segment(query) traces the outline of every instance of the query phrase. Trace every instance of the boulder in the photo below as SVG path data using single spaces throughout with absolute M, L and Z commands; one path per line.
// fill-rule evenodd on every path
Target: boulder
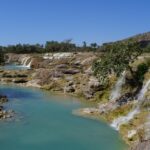
M 72 86 L 67 86 L 64 88 L 64 92 L 71 93 L 75 92 L 75 88 Z
M 8 100 L 7 96 L 1 95 L 0 96 L 0 104 L 2 104 L 8 102 Z

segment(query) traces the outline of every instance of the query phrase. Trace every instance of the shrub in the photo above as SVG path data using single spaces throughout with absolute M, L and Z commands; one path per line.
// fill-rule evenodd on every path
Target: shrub
M 148 70 L 149 68 L 147 64 L 143 63 L 141 64 L 139 64 L 137 68 L 136 77 L 136 79 L 137 81 L 142 83 L 144 79 L 144 75 Z

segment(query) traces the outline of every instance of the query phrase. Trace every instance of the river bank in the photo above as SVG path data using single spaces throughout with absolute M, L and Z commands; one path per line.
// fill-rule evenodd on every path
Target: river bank
M 116 124 L 115 127 L 121 134 L 124 140 L 131 146 L 136 147 L 137 143 L 142 139 L 145 140 L 144 135 L 145 137 L 145 129 L 144 125 L 147 121 L 148 110 L 144 108 L 140 108 L 140 112 L 138 113 L 134 110 L 138 104 L 136 99 L 134 101 L 132 95 L 128 94 L 124 95 L 126 93 L 136 90 L 129 85 L 125 84 L 125 78 L 127 78 L 127 75 L 118 79 L 114 76 L 111 76 L 111 82 L 109 87 L 104 90 L 97 79 L 93 75 L 91 67 L 93 60 L 97 58 L 97 54 L 92 53 L 88 53 L 82 54 L 79 53 L 77 54 L 60 55 L 58 54 L 51 59 L 52 55 L 47 55 L 45 60 L 40 56 L 35 56 L 19 55 L 11 56 L 10 62 L 17 62 L 22 65 L 26 67 L 26 70 L 13 70 L 1 71 L 1 82 L 6 83 L 11 83 L 27 87 L 35 87 L 43 89 L 49 91 L 69 95 L 75 96 L 79 98 L 94 104 L 91 108 L 80 109 L 78 112 L 83 116 L 95 118 L 99 120 L 103 119 L 110 124 Z M 143 94 L 146 99 L 149 99 L 149 91 L 148 86 Z M 149 76 L 149 72 L 145 76 L 145 81 L 144 86 L 148 82 Z M 110 101 L 110 99 L 117 99 L 117 97 L 120 97 L 118 101 Z M 33 69 L 28 68 L 30 63 L 30 67 Z M 131 114 L 130 112 L 136 112 Z M 121 98 L 120 95 L 123 95 Z M 61 59 L 59 58 L 61 55 Z M 126 120 L 125 122 L 122 120 Z
M 71 114 L 72 110 L 86 106 L 86 104 L 82 103 L 77 99 L 71 96 L 55 95 L 52 94 L 47 91 L 41 90 L 37 88 L 24 87 L 12 85 L 1 85 L 0 88 L 1 93 L 7 95 L 11 102 L 7 105 L 11 105 L 11 108 L 21 115 L 23 119 L 13 122 L 0 122 L 0 133 L 1 131 L 0 139 L 1 137 L 0 144 L 2 149 L 5 150 L 10 149 L 15 150 L 19 148 L 23 150 L 26 149 L 30 150 L 37 149 L 35 150 L 48 149 L 53 149 L 58 150 L 63 147 L 67 150 L 73 149 L 74 150 L 78 149 L 83 150 L 90 150 L 94 147 L 95 150 L 103 149 L 112 150 L 117 150 L 124 149 L 126 146 L 119 136 L 117 132 L 113 130 L 108 125 L 103 122 L 99 122 L 94 120 L 86 119 Z

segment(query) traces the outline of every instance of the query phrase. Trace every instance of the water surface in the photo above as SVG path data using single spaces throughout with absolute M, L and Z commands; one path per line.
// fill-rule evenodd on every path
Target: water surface
M 6 64 L 8 65 L 2 66 L 0 67 L 1 69 L 8 70 L 26 70 L 30 68 L 22 65 L 10 64 Z
M 3 150 L 125 150 L 125 145 L 118 135 L 118 133 L 111 128 L 105 123 L 94 120 L 87 119 L 73 115 L 72 110 L 77 108 L 84 107 L 85 104 L 81 104 L 77 99 L 71 97 L 59 96 L 53 95 L 49 93 L 38 89 L 30 88 L 25 88 L 13 86 L 4 86 L 0 85 L 0 93 L 6 94 L 9 98 L 10 102 L 5 106 L 14 109 L 18 113 L 18 117 L 22 116 L 23 118 L 13 122 L 0 122 L 0 149 Z

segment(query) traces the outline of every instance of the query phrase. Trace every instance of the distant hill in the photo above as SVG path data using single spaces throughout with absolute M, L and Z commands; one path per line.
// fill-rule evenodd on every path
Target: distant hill
M 145 32 L 147 33 L 138 34 L 134 36 L 132 36 L 128 38 L 121 40 L 120 40 L 113 42 L 105 43 L 101 46 L 99 50 L 103 51 L 104 50 L 106 45 L 113 44 L 117 42 L 126 42 L 124 43 L 133 42 L 131 41 L 135 42 L 139 42 L 140 43 L 142 48 L 144 48 L 145 53 L 146 52 L 150 52 L 150 32 Z
M 147 41 L 149 41 L 150 43 L 150 32 L 145 32 L 147 33 L 139 34 L 138 34 L 134 36 L 130 37 L 126 39 L 125 38 L 125 42 L 127 40 L 134 40 L 138 42 Z

